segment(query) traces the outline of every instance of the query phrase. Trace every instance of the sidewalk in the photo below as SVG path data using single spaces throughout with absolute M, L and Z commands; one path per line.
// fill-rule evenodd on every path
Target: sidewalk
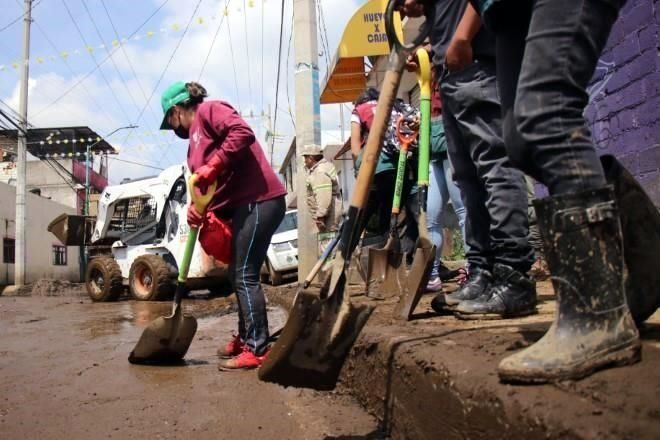
M 660 437 L 660 313 L 656 313 L 647 323 L 643 333 L 643 361 L 635 366 L 603 371 L 581 381 L 539 386 L 515 386 L 499 384 L 496 372 L 497 365 L 502 358 L 540 338 L 551 323 L 555 306 L 550 282 L 538 283 L 540 297 L 539 314 L 528 318 L 503 321 L 460 321 L 451 316 L 437 316 L 429 306 L 432 295 L 423 296 L 413 321 L 403 324 L 390 318 L 396 300 L 376 302 L 377 307 L 354 347 L 342 372 L 339 390 L 356 396 L 362 405 L 380 420 L 384 432 L 395 438 L 427 439 L 452 438 L 620 438 L 650 439 Z M 269 299 L 285 306 L 290 305 L 296 290 L 292 285 L 278 289 L 269 289 Z M 357 293 L 352 300 L 374 302 Z

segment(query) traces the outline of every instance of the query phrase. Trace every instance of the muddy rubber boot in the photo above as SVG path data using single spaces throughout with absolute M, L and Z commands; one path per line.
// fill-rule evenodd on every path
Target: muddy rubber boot
M 495 281 L 489 292 L 474 300 L 459 302 L 454 311 L 457 318 L 464 319 L 503 319 L 527 316 L 536 313 L 537 301 L 535 283 L 531 278 L 507 265 L 501 264 L 495 264 L 493 269 Z
M 493 275 L 489 270 L 476 267 L 470 270 L 469 277 L 466 283 L 454 293 L 448 294 L 441 294 L 436 297 L 439 304 L 444 303 L 450 307 L 458 305 L 460 302 L 468 300 L 473 300 L 481 296 L 489 290 L 493 281 Z
M 569 379 L 579 379 L 605 367 L 631 364 L 640 360 L 641 350 L 637 329 L 626 303 L 623 282 L 624 267 L 619 219 L 612 188 L 607 187 L 580 193 L 557 196 L 534 201 L 547 259 L 557 300 L 557 311 L 551 327 L 539 341 L 524 350 L 502 360 L 498 369 L 500 379 L 505 382 L 541 383 Z
M 638 325 L 642 323 L 660 307 L 660 213 L 642 187 L 630 173 L 612 155 L 603 155 L 601 161 L 607 181 L 614 186 L 614 192 L 619 211 L 623 237 L 624 257 L 627 269 L 627 276 L 625 282 L 627 302 L 634 319 Z

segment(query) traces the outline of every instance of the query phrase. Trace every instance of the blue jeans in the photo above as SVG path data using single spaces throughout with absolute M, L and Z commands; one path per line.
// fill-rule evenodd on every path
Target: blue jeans
M 439 267 L 443 244 L 443 225 L 444 213 L 448 205 L 448 201 L 451 200 L 453 208 L 457 216 L 463 238 L 464 246 L 467 252 L 467 247 L 465 244 L 465 224 L 466 212 L 461 197 L 460 191 L 453 181 L 449 160 L 445 158 L 444 160 L 435 160 L 430 163 L 429 188 L 427 202 L 427 225 L 433 244 L 437 247 L 436 255 L 431 275 L 431 280 L 439 276 Z
M 619 11 L 626 0 L 535 0 L 526 2 L 507 2 L 515 9 L 501 11 L 502 17 L 510 16 L 515 12 L 518 18 L 497 30 L 497 81 L 502 100 L 503 123 L 508 155 L 514 165 L 547 186 L 551 195 L 573 193 L 601 187 L 606 184 L 602 168 L 585 123 L 583 112 L 588 100 L 586 89 Z
M 235 209 L 232 218 L 232 256 L 229 271 L 238 302 L 239 334 L 253 353 L 261 355 L 267 350 L 269 337 L 265 295 L 260 283 L 260 270 L 265 260 L 272 236 L 284 217 L 286 209 L 285 197 L 281 196 L 274 199 L 243 205 Z

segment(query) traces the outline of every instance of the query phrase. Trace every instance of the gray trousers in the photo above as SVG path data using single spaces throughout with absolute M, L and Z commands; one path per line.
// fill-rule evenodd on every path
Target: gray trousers
M 442 75 L 440 81 L 443 103 L 443 116 L 448 144 L 448 155 L 454 171 L 454 179 L 461 191 L 467 214 L 465 227 L 466 241 L 469 248 L 466 255 L 469 267 L 491 268 L 494 263 L 506 264 L 523 273 L 529 270 L 533 261 L 533 252 L 528 242 L 528 222 L 526 186 L 523 173 L 510 164 L 502 136 L 502 123 L 501 106 L 496 83 L 494 63 L 476 61 L 461 71 Z

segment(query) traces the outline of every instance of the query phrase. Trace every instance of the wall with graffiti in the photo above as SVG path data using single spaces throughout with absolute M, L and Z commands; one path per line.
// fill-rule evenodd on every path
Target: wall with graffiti
M 628 0 L 621 12 L 597 67 L 589 89 L 591 101 L 585 112 L 599 154 L 609 153 L 616 155 L 644 186 L 656 204 L 660 206 L 660 47 L 658 40 L 660 25 L 660 2 L 656 0 Z

